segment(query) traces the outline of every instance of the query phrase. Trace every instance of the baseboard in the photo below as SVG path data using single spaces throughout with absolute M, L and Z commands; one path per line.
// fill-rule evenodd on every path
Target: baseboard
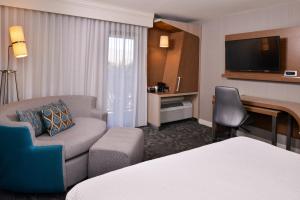
M 212 123 L 213 122 L 202 119 L 199 118 L 198 121 L 199 124 L 204 125 L 210 127 L 212 127 Z

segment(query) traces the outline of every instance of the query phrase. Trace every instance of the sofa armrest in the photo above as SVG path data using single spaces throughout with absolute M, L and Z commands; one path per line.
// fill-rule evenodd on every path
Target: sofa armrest
M 90 116 L 94 118 L 96 118 L 102 120 L 106 122 L 107 120 L 107 113 L 100 112 L 102 111 L 99 109 L 92 109 L 90 112 Z

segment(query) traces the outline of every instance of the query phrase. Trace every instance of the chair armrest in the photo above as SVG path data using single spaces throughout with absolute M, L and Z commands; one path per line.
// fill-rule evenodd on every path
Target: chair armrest
M 12 158 L 11 156 L 4 159 L 1 165 L 2 169 L 5 174 L 0 174 L 1 178 L 0 185 L 2 189 L 7 189 L 11 191 L 27 193 L 52 193 L 61 192 L 65 191 L 64 174 L 64 164 L 62 150 L 62 146 L 57 145 L 55 146 L 49 146 L 37 147 L 33 146 L 30 148 L 23 149 L 22 151 L 18 152 L 18 156 Z
M 3 189 L 7 189 L 12 191 L 30 193 L 44 193 L 61 192 L 65 190 L 64 175 L 65 167 L 64 162 L 63 145 L 33 146 L 33 142 L 31 139 L 29 128 L 25 126 L 1 126 L 0 155 L 0 187 Z
M 36 138 L 35 133 L 35 131 L 31 124 L 28 122 L 11 121 L 6 120 L 4 121 L 3 121 L 1 119 L 0 124 L 1 125 L 2 125 L 10 127 L 24 127 L 28 128 L 32 141 L 34 142 Z
M 34 146 L 52 146 L 59 145 L 64 146 L 64 142 L 62 141 L 45 140 L 43 140 L 39 139 L 39 138 L 38 136 L 34 143 Z
M 50 146 L 34 146 L 32 147 L 33 159 L 39 161 L 40 163 L 39 168 L 43 168 L 40 171 L 40 175 L 36 175 L 37 178 L 47 174 L 48 175 L 49 187 L 45 187 L 49 189 L 52 184 L 52 190 L 54 191 L 48 191 L 50 192 L 54 192 L 65 191 L 66 187 L 65 180 L 65 161 L 64 150 L 62 145 L 52 145 Z M 43 183 L 44 181 L 44 177 L 41 181 Z

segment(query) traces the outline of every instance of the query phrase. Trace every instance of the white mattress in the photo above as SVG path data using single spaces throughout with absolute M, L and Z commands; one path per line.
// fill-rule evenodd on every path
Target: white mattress
M 75 186 L 67 195 L 67 200 L 269 200 L 300 200 L 300 155 L 281 149 L 259 141 L 244 137 L 239 137 L 202 147 L 181 153 L 146 162 L 119 170 L 87 180 Z

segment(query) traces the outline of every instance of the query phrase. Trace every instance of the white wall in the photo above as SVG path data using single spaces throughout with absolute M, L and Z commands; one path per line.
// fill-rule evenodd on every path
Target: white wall
M 154 13 L 144 12 L 128 9 L 118 7 L 105 4 L 98 1 L 86 0 L 13 0 L 0 0 L 0 5 L 2 5 L 20 8 L 42 11 L 69 15 L 89 18 L 122 23 L 129 24 L 138 25 L 148 27 L 152 27 L 153 23 Z
M 300 102 L 300 84 L 275 83 L 271 82 L 263 82 L 236 80 L 231 80 L 221 77 L 221 76 L 225 69 L 225 35 L 246 32 L 247 32 L 296 26 L 300 26 L 300 2 L 274 6 L 267 8 L 255 10 L 228 16 L 218 19 L 206 22 L 202 24 L 201 66 L 200 86 L 200 118 L 199 122 L 209 125 L 212 117 L 212 104 L 211 102 L 215 86 L 220 85 L 237 87 L 241 94 L 245 94 L 254 96 Z M 272 136 L 261 130 L 255 128 L 249 136 L 253 136 L 254 135 L 261 139 L 264 138 L 268 140 Z M 281 135 L 278 135 L 278 146 L 283 147 L 286 141 L 285 137 Z M 296 152 L 300 152 L 300 140 L 295 140 L 292 145 Z
M 203 23 L 202 28 L 201 66 L 200 111 L 200 119 L 211 121 L 212 113 L 212 105 L 211 100 L 214 93 L 214 87 L 218 85 L 233 86 L 238 88 L 241 94 L 277 99 L 300 102 L 300 84 L 287 84 L 283 83 L 261 82 L 237 80 L 231 80 L 223 78 L 221 76 L 225 69 L 225 35 L 230 34 L 255 31 L 295 26 L 300 26 L 300 3 L 291 3 L 282 5 L 274 6 L 267 8 L 255 10 L 228 16 Z

